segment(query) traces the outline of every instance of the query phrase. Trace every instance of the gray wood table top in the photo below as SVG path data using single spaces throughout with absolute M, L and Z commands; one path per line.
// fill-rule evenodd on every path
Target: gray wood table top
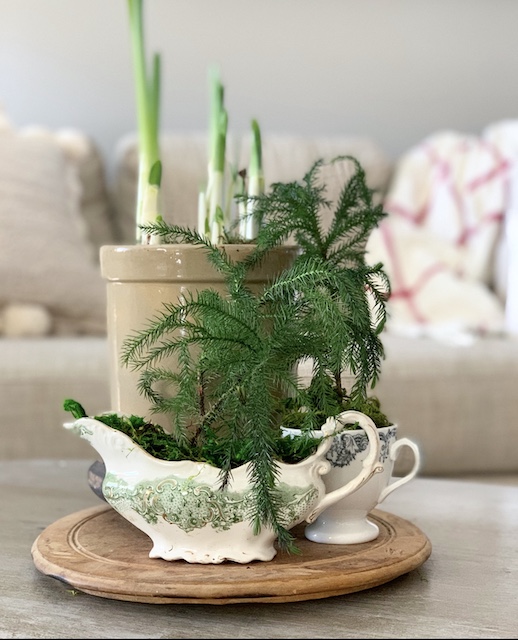
M 518 631 L 518 485 L 489 482 L 418 478 L 391 494 L 379 508 L 405 518 L 419 527 L 432 542 L 432 556 L 419 568 L 384 585 L 360 592 L 318 600 L 279 604 L 190 605 L 170 604 L 144 604 L 112 600 L 75 592 L 61 583 L 39 572 L 32 561 L 31 546 L 42 530 L 58 519 L 81 509 L 101 504 L 85 482 L 90 461 L 80 460 L 59 461 L 38 460 L 0 462 L 0 637 L 5 638 L 516 638 Z

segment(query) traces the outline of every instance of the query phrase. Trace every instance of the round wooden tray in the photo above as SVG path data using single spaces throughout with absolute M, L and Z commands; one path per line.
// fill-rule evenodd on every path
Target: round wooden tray
M 380 527 L 379 537 L 371 542 L 352 545 L 334 545 L 314 543 L 304 539 L 304 524 L 293 529 L 301 555 L 290 555 L 280 552 L 272 561 L 241 564 L 230 562 L 215 565 L 191 564 L 181 560 L 169 562 L 161 559 L 150 559 L 148 555 L 151 545 L 150 539 L 110 507 L 103 505 L 74 513 L 58 520 L 46 528 L 33 543 L 32 556 L 36 568 L 44 574 L 57 579 L 80 591 L 97 596 L 119 600 L 162 604 L 175 603 L 224 604 L 248 602 L 289 602 L 323 598 L 359 591 L 383 584 L 422 565 L 431 554 L 431 542 L 415 525 L 393 514 L 375 510 L 369 515 Z

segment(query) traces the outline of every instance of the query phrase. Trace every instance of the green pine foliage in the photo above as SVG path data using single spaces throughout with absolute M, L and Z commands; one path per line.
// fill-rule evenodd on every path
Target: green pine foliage
M 185 242 L 205 247 L 208 258 L 226 282 L 226 296 L 209 288 L 165 305 L 145 328 L 127 337 L 121 355 L 124 365 L 140 371 L 139 391 L 148 399 L 155 413 L 166 413 L 172 417 L 172 434 L 134 418 L 103 417 L 160 458 L 204 460 L 221 468 L 221 487 L 227 485 L 233 468 L 248 461 L 255 499 L 250 515 L 256 530 L 268 524 L 276 532 L 280 547 L 294 551 L 293 538 L 278 520 L 278 461 L 295 462 L 313 452 L 318 441 L 308 432 L 320 428 L 327 417 L 348 409 L 357 409 L 371 416 L 379 427 L 390 423 L 369 391 L 377 383 L 384 354 L 380 334 L 384 328 L 390 284 L 381 264 L 367 265 L 364 247 L 369 235 L 385 215 L 381 206 L 373 203 L 373 192 L 367 187 L 362 166 L 352 157 L 340 157 L 335 161 L 350 161 L 353 171 L 335 204 L 326 199 L 326 187 L 317 180 L 323 161 L 317 161 L 300 181 L 273 184 L 269 192 L 256 196 L 253 210 L 258 231 L 253 252 L 241 262 L 232 262 L 222 245 L 212 244 L 207 238 L 190 229 L 167 224 L 163 220 L 140 228 L 144 234 L 159 235 L 163 242 Z M 247 272 L 268 257 L 269 251 L 291 239 L 301 249 L 293 264 L 267 285 L 262 293 L 256 295 L 247 287 Z M 313 362 L 312 381 L 308 388 L 302 388 L 296 376 L 296 365 L 305 359 Z M 303 438 L 281 438 L 280 425 L 302 428 Z M 322 211 L 334 206 L 332 223 L 325 232 L 320 217 Z M 343 372 L 352 372 L 355 381 L 349 390 L 342 387 Z M 172 357 L 177 362 L 173 372 L 164 363 Z M 224 230 L 231 238 L 233 228 Z

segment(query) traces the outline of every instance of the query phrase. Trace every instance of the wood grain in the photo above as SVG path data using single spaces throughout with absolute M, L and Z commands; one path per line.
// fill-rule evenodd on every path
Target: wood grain
M 125 601 L 90 595 L 44 575 L 34 565 L 31 548 L 36 538 L 52 523 L 79 510 L 104 505 L 86 483 L 90 460 L 17 460 L 0 462 L 0 638 L 96 639 L 131 638 L 138 640 L 165 638 L 257 639 L 372 638 L 400 638 L 515 639 L 518 626 L 518 563 L 517 542 L 518 520 L 518 484 L 509 477 L 480 476 L 467 482 L 462 479 L 417 478 L 389 496 L 380 508 L 412 522 L 424 532 L 432 544 L 432 555 L 422 566 L 379 586 L 334 597 L 259 605 L 252 601 L 223 606 L 179 604 L 161 605 Z
M 294 529 L 301 555 L 279 553 L 272 561 L 241 564 L 230 562 L 214 565 L 190 564 L 184 561 L 169 561 L 148 558 L 151 540 L 109 507 L 99 506 L 70 514 L 47 527 L 33 543 L 32 554 L 36 568 L 43 573 L 58 579 L 83 592 L 107 598 L 157 604 L 179 603 L 186 604 L 225 604 L 247 602 L 292 602 L 347 594 L 383 584 L 422 565 L 431 554 L 431 542 L 421 530 L 403 518 L 377 510 L 371 514 L 380 529 L 380 535 L 372 542 L 353 545 L 330 545 L 311 542 L 304 538 L 304 524 Z

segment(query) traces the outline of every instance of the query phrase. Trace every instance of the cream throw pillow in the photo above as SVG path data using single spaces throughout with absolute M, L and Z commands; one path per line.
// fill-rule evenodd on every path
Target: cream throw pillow
M 113 217 L 105 171 L 104 160 L 100 150 L 92 138 L 79 130 L 68 128 L 55 130 L 53 135 L 64 151 L 67 158 L 77 169 L 81 187 L 80 210 L 86 226 L 88 240 L 93 244 L 98 259 L 99 248 L 104 244 L 114 244 L 117 240 L 117 231 Z
M 87 239 L 87 229 L 80 212 L 81 189 L 76 165 L 70 161 L 59 142 L 49 133 L 39 130 L 23 133 L 4 126 L 0 128 L 0 307 L 13 303 L 41 304 L 47 308 L 52 316 L 54 333 L 65 334 L 90 333 L 105 334 L 105 289 L 96 260 L 95 249 Z

